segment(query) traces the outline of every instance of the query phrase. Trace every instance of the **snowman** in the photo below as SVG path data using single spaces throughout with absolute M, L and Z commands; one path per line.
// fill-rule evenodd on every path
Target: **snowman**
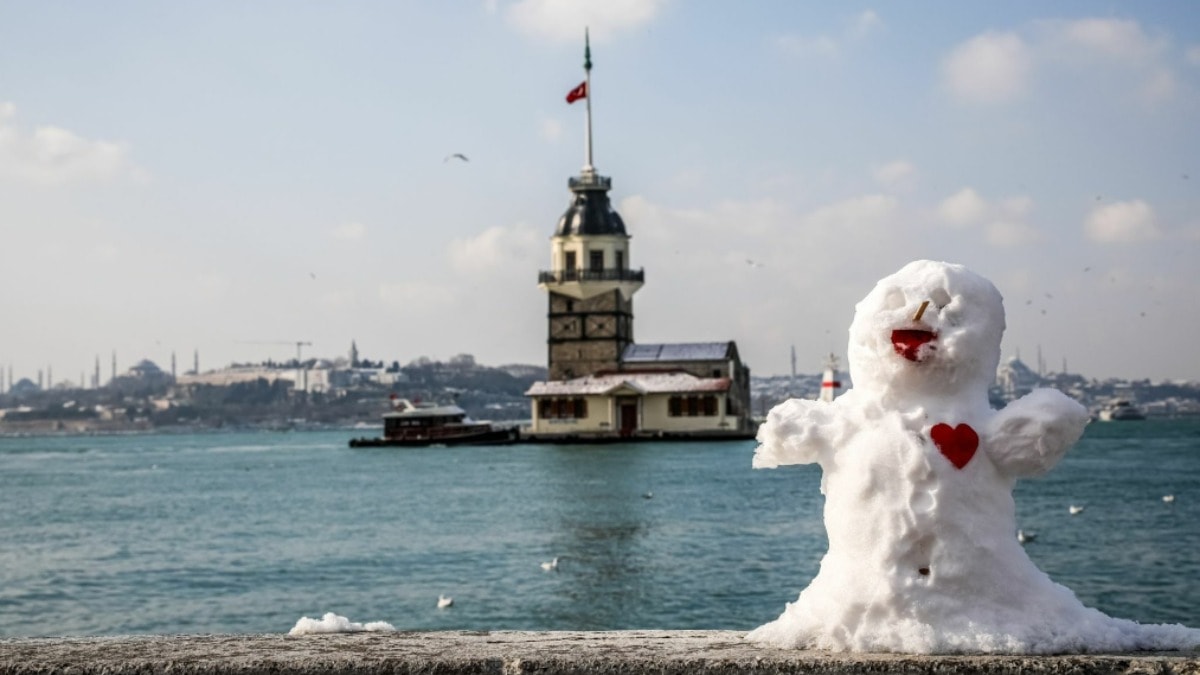
M 848 357 L 853 388 L 832 402 L 791 399 L 775 407 L 759 430 L 754 468 L 819 463 L 829 548 L 816 577 L 778 619 L 752 631 L 746 639 L 769 646 L 868 652 L 941 653 L 1047 653 L 1195 648 L 1200 645 L 1200 630 L 1116 619 L 1081 604 L 1070 590 L 1052 581 L 1031 562 L 1017 539 L 1012 492 L 1017 479 L 1047 473 L 1080 437 L 1089 418 L 1085 408 L 1057 390 L 1038 389 L 996 411 L 989 406 L 988 387 L 996 371 L 1005 321 L 1001 295 L 991 283 L 960 265 L 919 260 L 880 281 L 858 305 L 850 330 Z

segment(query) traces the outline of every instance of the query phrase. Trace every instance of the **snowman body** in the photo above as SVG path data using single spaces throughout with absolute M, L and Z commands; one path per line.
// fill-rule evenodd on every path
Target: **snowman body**
M 1170 649 L 1200 644 L 1200 632 L 1178 626 L 1147 626 L 1109 617 L 1080 603 L 1068 589 L 1053 582 L 1031 562 L 1016 538 L 1015 505 L 1011 494 L 1017 479 L 1047 472 L 1080 436 L 1088 419 L 1085 408 L 1056 390 L 1039 389 L 995 412 L 986 394 L 998 361 L 1004 320 L 1001 296 L 991 283 L 958 265 L 918 260 L 882 281 L 858 306 L 850 332 L 849 361 L 854 388 L 831 402 L 792 399 L 775 407 L 759 431 L 755 468 L 818 462 L 829 546 L 817 576 L 777 620 L 754 630 L 747 639 L 769 645 L 846 651 L 1043 653 L 1105 649 Z

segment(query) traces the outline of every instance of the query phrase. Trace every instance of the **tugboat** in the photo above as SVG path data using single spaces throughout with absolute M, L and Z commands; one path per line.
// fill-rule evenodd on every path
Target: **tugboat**
M 349 447 L 419 447 L 435 445 L 502 445 L 514 443 L 519 439 L 519 430 L 515 427 L 499 427 L 489 423 L 469 420 L 464 410 L 456 405 L 441 405 L 432 403 L 414 402 L 404 399 L 393 399 L 393 410 L 383 415 L 384 427 L 383 436 L 378 438 L 356 438 L 349 441 Z

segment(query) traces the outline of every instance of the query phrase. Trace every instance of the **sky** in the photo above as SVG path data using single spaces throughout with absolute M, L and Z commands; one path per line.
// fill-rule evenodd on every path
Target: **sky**
M 440 2 L 216 1 L 67 3 L 0 0 L 0 361 L 18 380 L 52 368 L 54 382 L 89 379 L 99 356 L 103 379 L 144 359 L 184 372 L 198 351 L 201 370 L 260 360 L 316 356 L 345 356 L 354 340 L 363 358 L 402 362 L 470 353 L 482 364 L 546 364 L 547 302 L 536 273 L 550 267 L 550 237 L 584 161 L 584 103 L 566 104 L 565 94 L 582 81 L 584 26 L 591 34 L 594 159 L 631 236 L 630 264 L 645 271 L 646 283 L 634 298 L 634 338 L 641 343 L 735 340 L 753 375 L 789 374 L 794 346 L 799 373 L 819 373 L 829 352 L 843 357 L 854 308 L 878 280 L 917 258 L 961 263 L 993 281 L 1006 299 L 1005 355 L 1095 378 L 1200 379 L 1200 44 L 1200 8 L 1193 2 L 880 3 L 682 0 L 504 0 Z

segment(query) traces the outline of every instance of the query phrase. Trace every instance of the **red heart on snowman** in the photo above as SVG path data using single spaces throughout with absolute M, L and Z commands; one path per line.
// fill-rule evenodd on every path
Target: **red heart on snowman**
M 930 434 L 934 443 L 939 450 L 956 468 L 961 469 L 970 461 L 978 448 L 979 440 L 978 435 L 972 427 L 964 423 L 953 427 L 944 423 L 940 423 L 932 427 Z

